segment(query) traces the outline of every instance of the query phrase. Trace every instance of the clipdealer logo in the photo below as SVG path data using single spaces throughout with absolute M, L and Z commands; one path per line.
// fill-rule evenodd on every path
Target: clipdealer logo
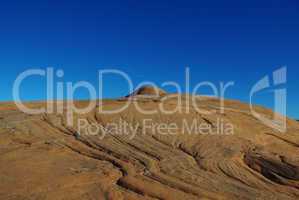
M 215 113 L 216 110 L 207 111 L 202 109 L 197 105 L 199 97 L 197 94 L 200 88 L 207 87 L 214 93 L 211 96 L 219 99 L 219 109 L 222 114 L 226 110 L 224 105 L 225 95 L 228 89 L 234 86 L 235 82 L 233 81 L 215 83 L 207 81 L 200 82 L 191 89 L 190 84 L 190 68 L 185 68 L 185 98 L 188 99 L 182 107 L 182 100 L 178 94 L 182 94 L 183 88 L 179 83 L 172 81 L 166 81 L 160 86 L 165 87 L 173 87 L 177 92 L 177 94 L 168 94 L 165 98 L 161 98 L 161 102 L 157 110 L 144 110 L 138 105 L 138 101 L 126 101 L 123 106 L 114 110 L 102 110 L 103 90 L 103 79 L 104 75 L 109 75 L 118 76 L 124 79 L 127 83 L 129 94 L 133 93 L 134 88 L 138 88 L 144 85 L 149 85 L 155 88 L 159 87 L 153 82 L 149 81 L 145 81 L 134 87 L 132 79 L 125 72 L 115 69 L 106 69 L 98 71 L 98 94 L 96 87 L 87 81 L 71 82 L 58 81 L 64 77 L 64 71 L 59 69 L 55 71 L 54 68 L 49 68 L 45 69 L 29 69 L 21 73 L 16 79 L 13 86 L 13 94 L 14 102 L 21 111 L 28 114 L 33 114 L 54 113 L 54 112 L 63 114 L 66 110 L 67 125 L 71 127 L 74 123 L 74 114 L 85 114 L 98 107 L 99 112 L 106 114 L 114 114 L 122 112 L 132 103 L 140 113 L 147 114 L 163 113 L 168 114 L 179 112 L 189 113 L 191 105 L 198 113 L 208 115 Z M 249 101 L 251 114 L 265 125 L 271 128 L 283 133 L 287 131 L 286 116 L 286 106 L 287 90 L 286 86 L 287 80 L 287 66 L 274 71 L 271 76 L 266 76 L 259 80 L 252 88 L 249 93 Z M 47 96 L 46 107 L 40 108 L 29 108 L 22 101 L 20 95 L 22 85 L 25 80 L 33 76 L 39 76 L 45 78 L 46 82 L 46 90 Z M 274 106 L 272 119 L 257 111 L 253 103 L 257 94 L 266 90 L 274 94 Z M 75 92 L 80 88 L 88 91 L 90 100 L 87 106 L 83 108 L 77 108 L 74 100 Z M 171 110 L 164 109 L 163 102 L 170 98 L 177 98 L 177 107 Z

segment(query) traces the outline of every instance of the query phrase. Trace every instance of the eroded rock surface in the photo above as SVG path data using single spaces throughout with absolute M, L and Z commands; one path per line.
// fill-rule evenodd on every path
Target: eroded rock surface
M 114 114 L 104 114 L 98 110 L 100 105 L 104 110 L 114 109 L 121 106 L 129 101 L 139 101 L 138 98 L 117 100 L 107 100 L 90 112 L 84 115 L 75 114 L 73 126 L 67 125 L 66 113 L 46 113 L 39 115 L 28 115 L 21 112 L 12 104 L 8 103 L 0 105 L 0 199 L 11 200 L 38 199 L 170 199 L 299 199 L 299 123 L 293 120 L 287 119 L 287 133 L 280 133 L 266 126 L 251 115 L 248 105 L 235 101 L 225 101 L 225 110 L 221 112 L 218 99 L 203 97 L 198 99 L 200 108 L 205 111 L 213 111 L 213 113 L 201 113 L 188 103 L 184 97 L 180 108 L 187 109 L 191 112 L 186 112 L 143 114 L 132 104 L 120 113 Z M 91 135 L 82 130 L 78 130 L 78 118 L 87 120 L 89 124 L 98 124 L 105 128 L 107 124 L 121 120 L 136 125 L 136 135 L 120 133 L 114 130 L 102 137 L 103 133 L 99 135 Z M 150 119 L 152 123 L 176 123 L 180 128 L 171 134 L 157 134 L 153 129 L 143 132 L 144 128 L 142 124 L 145 119 Z M 189 133 L 183 133 L 184 120 L 191 123 L 195 120 L 211 125 L 213 134 L 206 132 L 199 133 L 194 129 Z M 138 105 L 145 110 L 158 110 L 162 100 L 141 98 Z M 224 124 L 229 123 L 233 124 L 234 128 L 233 134 L 221 134 L 217 128 L 219 121 Z M 163 102 L 164 107 L 170 110 L 177 106 L 177 99 L 171 99 Z M 259 112 L 270 116 L 272 112 L 264 108 L 256 107 Z M 44 103 L 30 103 L 31 107 L 41 107 Z M 80 106 L 84 106 L 87 102 L 75 102 Z

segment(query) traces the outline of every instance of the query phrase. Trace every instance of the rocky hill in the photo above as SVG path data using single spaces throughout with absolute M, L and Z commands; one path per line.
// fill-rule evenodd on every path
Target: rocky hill
M 105 100 L 91 111 L 85 114 L 75 114 L 74 119 L 75 123 L 71 127 L 67 123 L 67 109 L 62 113 L 45 113 L 38 115 L 30 115 L 22 113 L 11 103 L 1 103 L 0 111 L 0 199 L 13 200 L 36 199 L 117 199 L 180 199 L 294 199 L 299 199 L 299 124 L 292 119 L 287 120 L 287 133 L 281 133 L 268 127 L 251 115 L 248 105 L 237 101 L 228 100 L 224 102 L 225 106 L 222 113 L 218 99 L 203 97 L 196 97 L 196 101 L 200 102 L 199 106 L 204 112 L 200 112 L 192 106 L 186 96 L 178 95 L 182 101 L 179 105 L 177 99 L 172 98 L 162 101 L 167 95 L 163 90 L 158 92 L 158 98 L 139 99 L 138 95 L 157 94 L 152 90 L 146 87 L 134 94 L 134 100 L 127 98 L 120 100 Z M 143 114 L 132 103 L 120 113 L 106 114 L 100 111 L 99 107 L 107 111 L 123 106 L 129 101 L 137 102 L 140 108 L 147 111 L 157 110 L 158 112 L 150 114 Z M 120 122 L 133 125 L 134 129 L 116 129 L 110 126 Z M 166 128 L 172 132 L 158 132 L 156 127 L 164 123 L 178 125 Z M 182 110 L 171 113 L 165 113 L 158 110 L 163 102 L 164 109 L 173 110 L 177 105 Z M 267 116 L 271 115 L 272 111 L 259 107 L 255 107 L 259 112 Z M 206 125 L 206 129 L 191 128 L 195 119 L 197 123 Z M 45 105 L 45 103 L 28 103 L 27 106 L 37 108 Z M 96 129 L 95 125 L 99 125 L 100 129 L 97 134 L 90 134 L 91 130 Z M 227 131 L 219 132 L 219 125 L 224 127 L 230 124 Z M 86 123 L 83 129 L 79 123 L 78 119 L 82 119 Z M 88 102 L 76 102 L 76 106 L 84 106 Z M 186 125 L 189 130 L 185 132 Z

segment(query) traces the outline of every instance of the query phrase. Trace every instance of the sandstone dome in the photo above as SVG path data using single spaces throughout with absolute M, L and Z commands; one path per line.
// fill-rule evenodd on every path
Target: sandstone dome
M 133 92 L 132 94 L 128 95 L 128 97 L 137 96 L 142 96 L 157 97 L 161 97 L 166 95 L 167 93 L 167 92 L 157 87 L 146 85 L 141 87 L 140 87 Z
M 286 118 L 287 131 L 283 133 L 269 127 L 252 115 L 250 105 L 235 100 L 224 100 L 224 108 L 219 107 L 219 100 L 210 98 L 195 99 L 206 112 L 200 114 L 194 104 L 187 103 L 188 99 L 182 98 L 182 103 L 172 99 L 166 102 L 152 101 L 152 94 L 167 95 L 163 90 L 147 87 L 142 87 L 132 93 L 134 102 L 139 102 L 138 107 L 133 103 L 129 104 L 130 98 L 121 101 L 108 99 L 102 101 L 102 110 L 115 110 L 129 105 L 118 113 L 104 113 L 96 107 L 87 113 L 74 112 L 74 125 L 68 125 L 69 110 L 65 109 L 62 114 L 58 112 L 32 115 L 21 112 L 14 103 L 0 103 L 0 199 L 18 200 L 25 199 L 46 199 L 51 200 L 64 199 L 83 200 L 87 199 L 170 200 L 228 199 L 237 200 L 270 199 L 299 200 L 299 122 Z M 178 109 L 173 113 L 157 112 L 149 115 L 139 110 L 158 111 L 162 103 L 166 110 L 174 109 L 178 106 L 188 106 L 189 112 L 182 112 Z M 252 107 L 264 116 L 274 116 L 271 110 L 258 106 Z M 44 107 L 47 102 L 33 102 L 24 104 L 34 108 Z M 85 101 L 74 101 L 76 107 L 85 107 L 89 103 Z M 98 134 L 91 132 L 96 126 L 101 127 Z M 226 131 L 227 125 L 233 125 L 234 131 Z M 148 96 L 150 100 L 146 101 L 143 95 Z M 86 122 L 82 128 L 82 120 Z M 219 127 L 225 131 L 219 131 Z

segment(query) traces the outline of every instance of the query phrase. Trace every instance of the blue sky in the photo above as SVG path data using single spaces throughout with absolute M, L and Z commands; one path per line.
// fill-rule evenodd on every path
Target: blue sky
M 58 81 L 88 81 L 97 86 L 98 70 L 109 68 L 114 68 L 122 70 L 131 76 L 135 85 L 144 80 L 149 80 L 159 84 L 169 80 L 184 84 L 184 68 L 189 65 L 191 72 L 191 85 L 204 81 L 210 81 L 216 84 L 220 81 L 235 81 L 235 86 L 227 92 L 227 98 L 239 99 L 243 101 L 248 101 L 250 88 L 262 77 L 283 66 L 288 66 L 288 116 L 299 119 L 298 94 L 299 78 L 299 2 L 295 0 L 269 0 L 231 1 L 227 0 L 219 1 L 162 1 L 127 1 L 123 0 L 99 1 L 15 1 L 11 1 L 1 2 L 0 11 L 0 64 L 2 71 L 0 83 L 0 101 L 7 101 L 12 100 L 12 84 L 18 74 L 27 69 L 52 67 L 64 70 L 65 74 L 64 78 Z M 26 80 L 22 89 L 22 99 L 27 100 L 39 100 L 45 98 L 44 79 L 37 77 Z M 104 97 L 117 97 L 126 94 L 126 84 L 118 78 L 107 78 L 104 87 Z M 266 93 L 258 98 L 257 103 L 270 107 L 273 105 L 272 97 Z M 77 91 L 76 98 L 88 98 L 87 93 L 83 91 Z

